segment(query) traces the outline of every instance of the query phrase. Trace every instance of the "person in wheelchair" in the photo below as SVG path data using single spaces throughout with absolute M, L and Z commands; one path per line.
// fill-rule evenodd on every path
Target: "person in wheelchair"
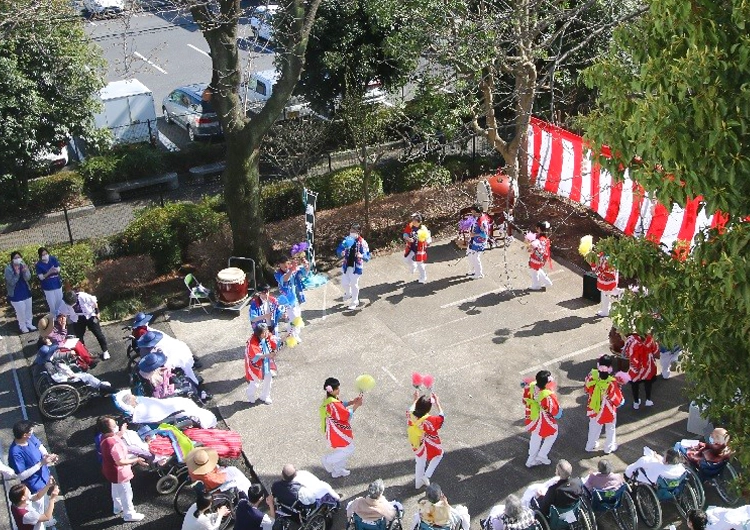
M 467 507 L 461 505 L 451 506 L 442 491 L 441 487 L 436 483 L 432 483 L 426 490 L 425 497 L 419 500 L 418 504 L 419 508 L 418 512 L 414 516 L 414 527 L 418 529 L 424 524 L 433 529 L 437 527 L 448 528 L 456 528 L 460 525 L 464 530 L 470 530 L 470 518 Z
M 208 492 L 217 489 L 225 491 L 235 488 L 240 492 L 246 492 L 250 490 L 251 484 L 250 480 L 236 466 L 222 466 L 218 464 L 219 457 L 217 451 L 211 448 L 198 447 L 190 451 L 185 458 L 185 463 L 188 469 L 188 474 L 194 482 L 202 482 Z
M 200 391 L 198 386 L 178 368 L 171 368 L 166 365 L 166 357 L 161 350 L 156 350 L 141 358 L 137 367 L 138 375 L 143 383 L 143 390 L 145 395 L 159 399 L 175 396 L 187 396 L 202 403 L 209 398 L 205 393 Z
M 360 519 L 366 523 L 373 523 L 381 519 L 389 523 L 395 519 L 402 507 L 397 501 L 388 501 L 383 494 L 385 487 L 382 479 L 378 479 L 368 486 L 366 496 L 357 498 L 348 503 L 347 508 L 347 518 L 350 519 L 356 514 Z
M 686 474 L 687 470 L 680 460 L 680 456 L 679 452 L 671 448 L 666 451 L 663 457 L 659 455 L 649 448 L 644 446 L 644 456 L 640 458 L 632 464 L 628 465 L 625 472 L 625 476 L 630 479 L 634 479 L 638 482 L 652 485 L 656 483 L 659 477 L 669 480 L 679 479 Z
M 75 357 L 68 351 L 59 351 L 58 344 L 44 345 L 40 347 L 35 362 L 35 363 L 43 367 L 55 383 L 81 382 L 103 394 L 108 394 L 112 392 L 112 387 L 111 383 L 101 380 L 90 374 L 83 372 L 75 362 Z
M 544 495 L 537 496 L 535 500 L 540 510 L 545 516 L 549 516 L 551 507 L 554 506 L 560 513 L 574 506 L 586 493 L 584 486 L 580 478 L 572 476 L 572 465 L 566 460 L 562 459 L 558 461 L 556 468 L 556 473 L 558 480 L 550 486 Z
M 730 437 L 729 433 L 724 428 L 715 428 L 709 437 L 707 443 L 700 442 L 695 446 L 687 448 L 683 451 L 687 459 L 693 464 L 698 465 L 704 460 L 710 463 L 717 464 L 725 462 L 731 458 L 732 452 L 728 446 Z
M 613 472 L 613 468 L 611 463 L 607 460 L 603 459 L 598 462 L 598 473 L 591 473 L 588 477 L 584 485 L 589 492 L 593 492 L 595 490 L 617 490 L 624 482 L 624 478 L 622 474 Z
M 297 471 L 294 465 L 286 464 L 282 469 L 282 479 L 272 484 L 271 491 L 276 508 L 277 517 L 287 517 L 298 518 L 297 506 L 313 505 L 319 502 L 329 501 L 337 504 L 341 497 L 328 483 L 319 479 L 309 472 L 304 470 Z
M 191 350 L 184 342 L 169 336 L 159 331 L 148 328 L 147 323 L 146 324 L 147 331 L 138 338 L 136 342 L 141 358 L 155 351 L 160 351 L 166 358 L 165 366 L 174 370 L 179 368 L 195 385 L 199 385 L 201 380 L 194 372 L 195 364 L 195 359 Z M 144 326 L 133 327 L 133 333 L 140 333 Z M 150 315 L 144 315 L 144 319 L 152 316 Z M 132 324 L 140 323 L 136 321 Z
M 56 344 L 63 352 L 72 352 L 75 356 L 76 363 L 82 370 L 87 371 L 97 365 L 98 361 L 92 357 L 84 344 L 79 340 L 75 339 L 72 347 L 66 348 L 65 346 L 68 341 L 69 331 L 67 327 L 67 316 L 59 311 L 54 318 L 49 314 L 39 319 L 37 326 L 39 330 L 39 345 L 51 345 Z
M 535 518 L 534 513 L 530 508 L 524 507 L 521 500 L 515 495 L 511 494 L 506 499 L 504 505 L 500 504 L 493 507 L 490 512 L 488 518 L 482 528 L 486 530 L 527 530 L 534 527 L 535 523 Z

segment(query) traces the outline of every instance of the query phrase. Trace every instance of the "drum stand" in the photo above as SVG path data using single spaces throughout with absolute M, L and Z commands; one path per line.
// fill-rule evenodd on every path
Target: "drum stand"
M 233 311 L 238 313 L 250 303 L 253 293 L 255 293 L 257 289 L 255 261 L 251 258 L 233 256 L 229 257 L 227 267 L 238 267 L 237 262 L 245 262 L 246 265 L 249 264 L 248 270 L 241 267 L 248 276 L 248 290 L 247 295 L 243 299 L 232 305 L 227 305 L 216 300 L 214 302 L 214 309 Z M 252 282 L 252 287 L 250 284 L 250 278 Z

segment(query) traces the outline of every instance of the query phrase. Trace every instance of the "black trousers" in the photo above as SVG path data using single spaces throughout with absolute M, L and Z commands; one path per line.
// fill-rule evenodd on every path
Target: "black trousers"
M 75 335 L 84 343 L 84 336 L 87 330 L 90 330 L 97 340 L 101 348 L 102 352 L 108 351 L 107 342 L 101 328 L 99 318 L 95 316 L 89 317 L 85 317 L 79 314 L 78 320 L 75 324 Z
M 654 378 L 650 379 L 636 382 L 632 381 L 630 383 L 632 387 L 634 403 L 640 401 L 639 393 L 640 395 L 640 385 L 642 381 L 645 385 L 646 400 L 651 400 L 652 387 Z

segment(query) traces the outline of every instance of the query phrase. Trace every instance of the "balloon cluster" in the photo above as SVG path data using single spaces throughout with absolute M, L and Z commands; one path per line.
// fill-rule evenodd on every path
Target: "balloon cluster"
M 578 249 L 579 254 L 584 257 L 588 255 L 591 251 L 593 247 L 593 235 L 586 235 L 580 238 L 580 243 Z
M 362 374 L 355 378 L 355 386 L 360 393 L 371 391 L 376 386 L 376 382 L 373 376 L 366 374 Z
M 290 348 L 291 349 L 297 346 L 298 342 L 298 341 L 294 336 L 290 335 L 286 337 L 285 342 L 286 346 Z
M 350 236 L 346 236 L 343 241 L 342 245 L 345 250 L 347 250 L 351 248 L 355 243 L 355 239 L 354 238 Z
M 428 374 L 423 375 L 416 372 L 412 373 L 412 384 L 418 391 L 423 386 L 427 391 L 431 391 L 434 385 L 435 381 L 433 376 Z
M 417 234 L 417 238 L 419 242 L 424 242 L 428 240 L 431 236 L 430 232 L 425 225 L 423 225 L 418 229 Z
M 476 222 L 476 218 L 472 216 L 467 216 L 459 221 L 459 232 L 466 232 L 470 231 L 473 226 Z
M 306 242 L 301 242 L 292 246 L 291 251 L 291 256 L 294 257 L 299 256 L 297 255 L 305 254 L 309 247 L 309 244 Z

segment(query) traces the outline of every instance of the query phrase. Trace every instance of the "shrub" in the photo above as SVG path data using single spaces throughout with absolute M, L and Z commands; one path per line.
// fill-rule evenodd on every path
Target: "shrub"
M 118 147 L 115 151 L 123 153 L 117 166 L 117 181 L 133 180 L 160 174 L 165 172 L 167 166 L 165 158 L 165 152 L 152 146 L 146 144 Z
M 400 192 L 415 190 L 425 188 L 451 185 L 452 180 L 451 174 L 447 169 L 431 162 L 427 161 L 421 161 L 409 165 L 405 167 L 396 183 L 397 185 L 395 191 Z
M 302 192 L 299 186 L 290 181 L 277 181 L 262 185 L 261 192 L 261 206 L 264 220 L 267 222 L 272 222 L 288 218 L 300 214 L 304 211 L 302 199 Z
M 363 200 L 362 184 L 363 182 L 363 169 L 358 166 L 348 167 L 336 171 L 327 176 L 322 183 L 321 196 L 321 207 L 328 208 L 333 208 L 357 202 Z M 383 195 L 383 183 L 381 175 L 377 170 L 372 170 L 370 177 L 369 187 L 370 195 L 370 200 Z
M 211 200 L 203 200 L 199 203 L 173 202 L 167 203 L 164 207 L 154 206 L 137 211 L 135 218 L 126 228 L 119 243 L 128 254 L 148 254 L 153 258 L 157 272 L 165 273 L 181 265 L 183 255 L 190 243 L 204 238 L 219 231 L 226 220 L 226 216 L 213 210 L 211 206 Z
M 76 171 L 63 171 L 50 176 L 29 180 L 29 201 L 26 210 L 32 212 L 48 212 L 58 210 L 65 206 L 79 202 L 83 191 L 83 179 Z
M 103 188 L 105 185 L 115 181 L 121 157 L 111 151 L 100 155 L 90 157 L 80 164 L 79 168 L 79 172 L 83 179 L 85 188 L 90 191 L 97 191 Z

